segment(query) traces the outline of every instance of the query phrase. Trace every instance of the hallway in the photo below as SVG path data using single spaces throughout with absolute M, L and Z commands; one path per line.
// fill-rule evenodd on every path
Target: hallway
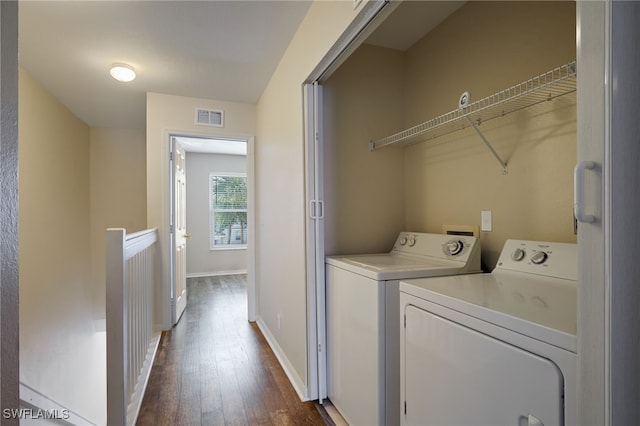
M 170 331 L 163 333 L 137 422 L 138 425 L 319 425 L 332 424 L 330 419 L 319 411 L 314 402 L 301 402 L 256 324 L 247 321 L 246 296 L 246 275 L 231 275 L 188 279 L 188 306 L 178 324 Z

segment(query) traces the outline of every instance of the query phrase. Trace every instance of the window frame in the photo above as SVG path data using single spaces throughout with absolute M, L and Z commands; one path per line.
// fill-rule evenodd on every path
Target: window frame
M 215 172 L 213 171 L 209 173 L 208 190 L 207 198 L 209 213 L 209 251 L 230 250 L 240 250 L 247 249 L 248 241 L 240 244 L 227 244 L 215 245 L 214 236 L 215 238 L 215 215 L 216 211 L 229 212 L 244 212 L 247 216 L 247 223 L 244 229 L 244 239 L 247 240 L 248 224 L 248 180 L 247 173 L 237 172 Z M 213 190 L 213 181 L 214 177 L 237 177 L 245 179 L 245 187 L 247 192 L 246 196 L 247 200 L 247 204 L 244 209 L 214 209 L 212 200 Z

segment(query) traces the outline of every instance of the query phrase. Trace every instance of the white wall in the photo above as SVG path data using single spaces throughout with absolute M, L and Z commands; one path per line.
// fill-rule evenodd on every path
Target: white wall
M 77 118 L 25 72 L 21 69 L 19 84 L 19 192 L 20 354 L 20 377 L 21 381 L 55 401 L 98 424 L 104 424 L 106 415 L 106 356 L 105 333 L 95 332 L 90 267 L 90 166 L 90 128 Z
M 159 229 L 159 252 L 162 258 L 162 285 L 166 303 L 168 299 L 170 281 L 169 270 L 169 171 L 169 138 L 171 134 L 190 136 L 236 137 L 249 138 L 255 136 L 256 126 L 256 105 L 176 96 L 155 93 L 147 93 L 147 129 L 146 133 L 147 183 L 147 227 Z M 223 128 L 195 125 L 195 108 L 218 109 L 224 110 L 225 123 Z M 165 328 L 170 328 L 169 305 L 161 307 L 163 314 L 162 323 Z
M 247 248 L 216 249 L 211 251 L 209 243 L 209 179 L 210 173 L 247 173 L 247 156 L 211 154 L 187 152 L 186 159 L 186 192 L 187 214 L 186 218 L 187 230 L 192 236 L 187 242 L 187 276 L 200 276 L 217 274 L 247 272 Z
M 258 114 L 256 148 L 256 193 L 257 215 L 256 280 L 258 288 L 258 322 L 269 337 L 274 348 L 298 393 L 304 397 L 307 392 L 306 340 L 307 336 L 306 297 L 304 161 L 302 84 L 357 15 L 359 9 L 355 10 L 351 1 L 314 1 L 284 55 L 277 69 L 258 103 Z

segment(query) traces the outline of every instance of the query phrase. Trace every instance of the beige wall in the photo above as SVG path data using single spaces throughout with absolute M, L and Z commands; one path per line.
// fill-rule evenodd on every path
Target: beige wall
M 258 103 L 258 115 L 256 145 L 256 194 L 257 214 L 256 283 L 258 291 L 258 321 L 270 338 L 296 390 L 303 396 L 307 391 L 307 316 L 305 242 L 305 192 L 302 85 L 361 9 L 354 10 L 352 1 L 314 1 Z
M 406 88 L 405 79 L 401 78 L 405 69 L 405 56 L 403 52 L 363 44 L 323 85 L 324 160 L 325 220 L 325 253 L 330 254 L 376 253 L 389 251 L 397 235 L 404 228 L 405 214 L 403 156 L 402 150 L 392 149 L 370 152 L 368 142 L 373 139 L 384 137 L 404 125 L 405 113 L 404 103 Z
M 209 179 L 210 173 L 247 173 L 247 156 L 197 153 L 188 153 L 186 157 L 186 175 L 187 231 L 193 235 L 187 242 L 187 276 L 197 276 L 230 273 L 247 272 L 247 248 L 218 249 L 214 250 L 210 249 L 209 233 L 210 229 L 209 218 Z
M 146 202 L 145 193 L 146 189 L 145 134 L 143 129 L 90 128 L 90 200 L 91 222 L 91 271 L 93 287 L 94 306 L 96 318 L 105 318 L 105 233 L 107 228 L 125 228 L 128 234 L 146 229 Z
M 169 138 L 171 134 L 190 136 L 236 137 L 249 138 L 254 136 L 256 131 L 256 105 L 249 104 L 175 96 L 156 93 L 147 93 L 147 129 L 146 133 L 147 185 L 147 227 L 159 229 L 159 252 L 162 258 L 162 287 L 165 295 L 164 300 L 168 302 L 169 288 L 169 185 Z M 225 127 L 219 128 L 194 124 L 195 108 L 220 109 L 224 110 Z M 164 327 L 170 328 L 169 305 L 161 307 L 163 314 L 162 323 Z M 201 231 L 193 228 L 192 233 Z
M 369 153 L 366 145 L 369 140 L 383 137 L 456 109 L 461 92 L 470 91 L 473 101 L 482 98 L 575 59 L 575 2 L 469 2 L 407 51 L 400 52 L 364 45 L 344 63 L 326 84 L 325 116 L 330 116 L 327 143 L 328 161 L 325 180 L 327 188 L 327 253 L 339 253 L 389 251 L 400 229 L 440 233 L 444 224 L 480 225 L 481 210 L 492 210 L 494 231 L 481 233 L 484 269 L 493 269 L 506 238 L 575 242 L 572 217 L 573 188 L 572 173 L 576 158 L 576 108 L 562 99 L 553 104 L 554 112 L 546 113 L 538 107 L 480 125 L 485 135 L 509 165 L 509 174 L 503 175 L 499 165 L 479 138 L 470 129 L 411 146 L 385 148 Z
M 569 106 L 560 98 L 553 112 L 544 114 L 542 109 L 533 108 L 481 126 L 487 138 L 508 164 L 510 173 L 503 175 L 500 167 L 478 137 L 469 130 L 405 149 L 405 165 L 406 227 L 417 231 L 440 232 L 443 224 L 480 224 L 480 210 L 492 210 L 494 231 L 481 234 L 483 266 L 492 270 L 506 238 L 575 242 L 572 217 L 573 191 L 573 170 L 576 160 L 576 120 L 575 105 Z M 455 109 L 461 92 L 469 90 L 474 101 L 576 59 L 575 2 L 469 2 L 408 51 L 406 80 L 411 90 L 407 91 L 406 125 L 410 126 Z
M 100 425 L 105 422 L 105 335 L 95 332 L 91 304 L 92 295 L 90 265 L 90 216 L 89 127 L 74 116 L 26 73 L 21 69 L 19 85 L 19 262 L 20 284 L 20 378 L 22 382 Z

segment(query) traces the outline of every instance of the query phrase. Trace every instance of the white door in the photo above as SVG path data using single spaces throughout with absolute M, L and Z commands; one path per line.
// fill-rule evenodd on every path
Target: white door
M 306 373 L 307 397 L 312 400 L 318 399 L 321 404 L 327 393 L 327 374 L 325 293 L 324 204 L 323 200 L 322 125 L 322 92 L 320 83 L 331 75 L 337 68 L 396 7 L 401 2 L 391 2 L 384 0 L 374 0 L 360 5 L 358 14 L 343 34 L 312 72 L 303 88 L 304 102 L 306 186 L 306 204 L 307 216 L 306 221 L 307 311 L 307 369 Z
M 171 227 L 172 231 L 173 259 L 172 295 L 172 324 L 175 325 L 179 320 L 186 307 L 187 303 L 186 268 L 186 241 L 191 235 L 187 233 L 186 226 L 186 175 L 185 168 L 186 162 L 185 151 L 178 141 L 172 138 L 173 183 L 173 195 L 172 199 L 173 209 L 173 223 Z
M 578 424 L 618 425 L 635 424 L 640 416 L 639 394 L 640 378 L 638 359 L 640 353 L 638 303 L 640 290 L 638 286 L 640 245 L 638 182 L 640 178 L 640 171 L 638 167 L 640 123 L 638 110 L 640 63 L 637 41 L 640 36 L 640 3 L 632 1 L 577 1 L 578 116 L 578 164 L 583 167 L 576 168 L 576 209 L 582 213 L 578 227 L 579 256 L 578 297 Z M 584 167 L 592 162 L 593 167 Z
M 563 394 L 563 378 L 559 369 L 551 361 L 413 306 L 405 307 L 406 323 L 402 344 L 404 351 L 404 364 L 401 373 L 404 391 L 402 425 L 452 425 L 465 426 L 525 425 L 548 426 L 564 424 Z
M 322 164 L 321 101 L 321 86 L 316 82 L 304 86 L 305 106 L 306 140 L 307 196 L 307 245 L 308 323 L 307 331 L 308 335 L 308 399 L 317 399 L 321 401 L 327 396 L 326 383 L 326 347 L 325 302 L 324 227 L 324 208 L 322 190 Z

